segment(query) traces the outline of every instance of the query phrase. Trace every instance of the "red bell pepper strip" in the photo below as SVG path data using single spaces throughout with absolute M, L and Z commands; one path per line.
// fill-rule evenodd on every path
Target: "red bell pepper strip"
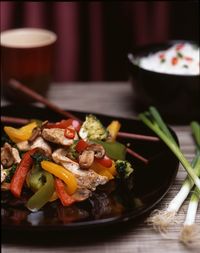
M 173 57 L 171 61 L 172 65 L 176 65 L 178 62 L 178 58 L 177 57 Z
M 176 46 L 176 51 L 177 51 L 181 50 L 184 46 L 184 43 L 181 43 Z
M 65 189 L 65 185 L 61 179 L 57 178 L 55 178 L 55 189 L 58 196 L 63 206 L 69 206 L 75 202 L 75 199 L 67 193 Z
M 109 157 L 108 158 L 105 154 L 104 157 L 100 159 L 97 159 L 96 157 L 95 161 L 100 164 L 104 167 L 109 168 L 112 166 L 112 161 Z
M 36 152 L 37 148 L 30 150 L 24 154 L 21 161 L 18 166 L 12 178 L 10 185 L 10 190 L 13 195 L 18 198 L 20 197 L 25 180 L 28 172 L 31 168 L 33 164 L 33 158 L 30 156 L 32 155 Z
M 78 153 L 80 153 L 84 151 L 89 145 L 88 143 L 83 140 L 79 140 L 78 143 L 77 143 L 75 148 Z
M 160 53 L 159 56 L 160 59 L 164 59 L 165 58 L 165 54 L 164 53 Z
M 64 136 L 69 139 L 74 139 L 75 135 L 75 130 L 69 127 L 68 127 L 65 129 Z
M 185 56 L 184 59 L 188 61 L 193 61 L 193 58 L 191 57 Z
M 54 123 L 49 123 L 44 127 L 47 128 L 58 128 L 65 129 L 70 126 L 73 126 L 74 128 L 77 132 L 79 131 L 81 127 L 81 123 L 77 120 L 72 119 L 69 119 L 65 120 L 61 120 L 60 122 Z

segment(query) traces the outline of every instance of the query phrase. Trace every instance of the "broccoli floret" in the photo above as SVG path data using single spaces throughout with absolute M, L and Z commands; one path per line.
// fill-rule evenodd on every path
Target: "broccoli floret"
M 86 119 L 82 125 L 82 126 L 79 132 L 79 135 L 82 139 L 87 140 L 105 140 L 108 136 L 108 132 L 104 126 L 102 124 L 99 119 L 98 119 L 93 115 L 91 114 L 86 116 Z
M 3 170 L 7 172 L 7 176 L 6 177 L 5 182 L 10 183 L 13 176 L 17 167 L 17 164 L 13 164 L 11 168 L 5 170 Z
M 134 170 L 129 162 L 124 160 L 117 160 L 116 162 L 116 166 L 117 174 L 116 181 L 120 187 L 120 189 L 123 189 L 124 191 L 128 191 L 128 192 L 132 190 L 134 185 L 133 174 L 133 172 Z
M 118 160 L 116 162 L 116 169 L 118 173 L 118 177 L 122 178 L 120 179 L 125 179 L 129 177 L 133 172 L 133 169 L 131 165 L 128 161 Z
M 73 144 L 69 146 L 68 150 L 67 148 L 67 152 L 66 156 L 71 159 L 73 160 L 77 160 L 79 155 L 75 148 L 77 144 L 78 140 L 75 140 Z

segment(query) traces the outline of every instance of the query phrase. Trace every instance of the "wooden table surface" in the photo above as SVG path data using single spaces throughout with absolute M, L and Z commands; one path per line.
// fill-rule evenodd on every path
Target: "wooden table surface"
M 188 249 L 178 241 L 179 233 L 183 223 L 187 209 L 188 199 L 181 208 L 177 217 L 179 223 L 169 229 L 169 236 L 174 239 L 164 238 L 153 230 L 152 227 L 146 225 L 145 221 L 141 220 L 138 225 L 129 226 L 119 231 L 104 231 L 104 236 L 101 234 L 95 234 L 87 240 L 71 241 L 63 235 L 64 239 L 56 241 L 55 239 L 49 239 L 45 237 L 38 242 L 33 238 L 29 242 L 17 239 L 21 234 L 16 235 L 16 240 L 12 241 L 7 240 L 2 242 L 2 253 L 11 253 L 35 252 L 39 253 L 52 252 L 56 253 L 62 252 L 111 253 L 132 253 L 136 252 L 161 253 L 167 252 L 168 253 L 200 252 L 200 249 Z M 61 83 L 52 85 L 47 97 L 59 106 L 68 110 L 87 111 L 94 113 L 101 113 L 114 116 L 129 117 L 134 118 L 136 115 L 132 101 L 132 96 L 133 92 L 128 82 L 116 82 L 108 83 Z M 175 131 L 179 139 L 182 150 L 186 157 L 191 161 L 194 154 L 194 147 L 189 126 L 171 126 Z M 168 193 L 157 207 L 162 210 L 178 191 L 183 180 L 186 176 L 184 169 L 180 166 L 177 176 Z M 200 213 L 198 208 L 198 213 L 196 221 L 200 226 Z M 5 99 L 1 99 L 1 106 L 8 103 Z M 55 240 L 53 243 L 51 240 Z

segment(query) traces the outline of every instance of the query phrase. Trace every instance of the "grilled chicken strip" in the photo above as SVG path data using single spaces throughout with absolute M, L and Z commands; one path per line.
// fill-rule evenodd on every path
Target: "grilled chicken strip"
M 21 150 L 23 151 L 27 151 L 31 149 L 38 148 L 42 149 L 48 157 L 49 156 L 50 156 L 52 152 L 51 146 L 40 136 L 38 137 L 32 142 L 24 141 L 17 143 L 17 147 Z
M 1 149 L 1 161 L 2 165 L 8 167 L 12 166 L 12 164 L 19 163 L 20 163 L 21 159 L 19 155 L 19 153 L 17 149 L 12 147 L 9 143 L 6 142 L 2 148 Z
M 20 142 L 19 142 L 16 144 L 19 150 L 24 151 L 28 151 L 30 149 L 30 145 L 28 141 L 22 141 Z
M 39 148 L 43 150 L 47 156 L 50 156 L 52 152 L 52 150 L 50 146 L 43 138 L 39 136 L 39 137 L 36 138 L 30 148 L 30 149 Z
M 56 128 L 52 128 L 48 129 L 49 128 L 44 128 L 42 132 L 42 137 L 46 140 L 50 142 L 57 143 L 55 144 L 60 144 L 65 146 L 69 146 L 72 145 L 74 140 L 78 139 L 78 136 L 76 132 L 75 137 L 74 139 L 69 139 L 65 137 L 65 129 Z
M 81 170 L 78 163 L 77 163 L 66 157 L 67 151 L 64 149 L 61 148 L 56 150 L 52 153 L 52 157 L 55 162 L 62 165 L 64 167 L 73 173 L 77 180 L 79 188 L 89 189 L 90 191 L 94 191 L 98 185 L 102 185 L 108 182 L 108 181 L 107 177 L 99 175 L 94 171 L 90 169 L 86 170 Z
M 3 167 L 1 163 L 1 183 L 5 180 L 7 175 L 6 170 L 5 171 Z

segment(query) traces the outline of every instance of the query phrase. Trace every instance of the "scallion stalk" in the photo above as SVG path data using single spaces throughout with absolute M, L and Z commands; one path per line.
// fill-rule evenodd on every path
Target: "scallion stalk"
M 150 109 L 149 112 L 153 119 L 152 118 L 152 122 L 149 118 L 146 113 L 139 114 L 139 119 L 143 121 L 147 126 L 157 134 L 170 149 L 175 155 L 179 160 L 187 172 L 190 177 L 194 182 L 200 192 L 200 180 L 193 170 L 192 166 L 191 165 L 185 157 L 178 146 L 171 134 L 169 136 L 169 130 L 166 131 L 167 126 L 165 124 L 155 107 L 150 107 L 151 111 Z M 152 115 L 152 111 L 153 109 L 154 113 Z M 164 123 L 165 127 L 163 129 L 163 125 Z M 159 114 L 159 118 L 158 116 Z
M 165 210 L 155 210 L 150 216 L 147 220 L 147 224 L 153 225 L 154 229 L 162 233 L 167 231 L 168 226 L 175 222 L 175 217 L 180 208 L 190 192 L 196 182 L 198 186 L 199 175 L 200 177 L 200 125 L 196 122 L 192 122 L 191 125 L 192 131 L 196 146 L 196 153 L 195 157 L 192 162 L 192 165 L 186 160 L 173 137 L 162 119 L 157 111 L 155 107 L 150 107 L 149 111 L 143 113 L 139 115 L 139 118 L 151 129 L 161 138 L 179 159 L 183 165 L 185 165 L 187 169 L 188 175 L 184 181 L 182 186 L 180 190 L 176 196 L 172 199 L 168 206 Z M 199 187 L 196 187 L 196 191 L 198 191 Z
M 186 245 L 189 246 L 200 246 L 200 227 L 195 224 L 195 220 L 197 212 L 198 206 L 200 199 L 200 195 L 197 189 L 197 187 L 196 186 L 193 193 L 192 193 L 188 208 L 185 221 L 183 227 L 181 231 L 180 237 L 180 241 Z
M 187 212 L 185 221 L 182 230 L 181 229 L 180 240 L 181 242 L 188 246 L 200 246 L 200 227 L 195 224 L 195 220 L 200 199 L 200 194 L 196 186 L 193 193 L 192 193 Z M 196 123 L 195 121 L 191 123 L 192 133 L 194 137 L 196 144 L 198 156 L 200 157 L 200 126 L 197 121 Z M 200 170 L 200 166 L 199 164 L 199 168 Z

